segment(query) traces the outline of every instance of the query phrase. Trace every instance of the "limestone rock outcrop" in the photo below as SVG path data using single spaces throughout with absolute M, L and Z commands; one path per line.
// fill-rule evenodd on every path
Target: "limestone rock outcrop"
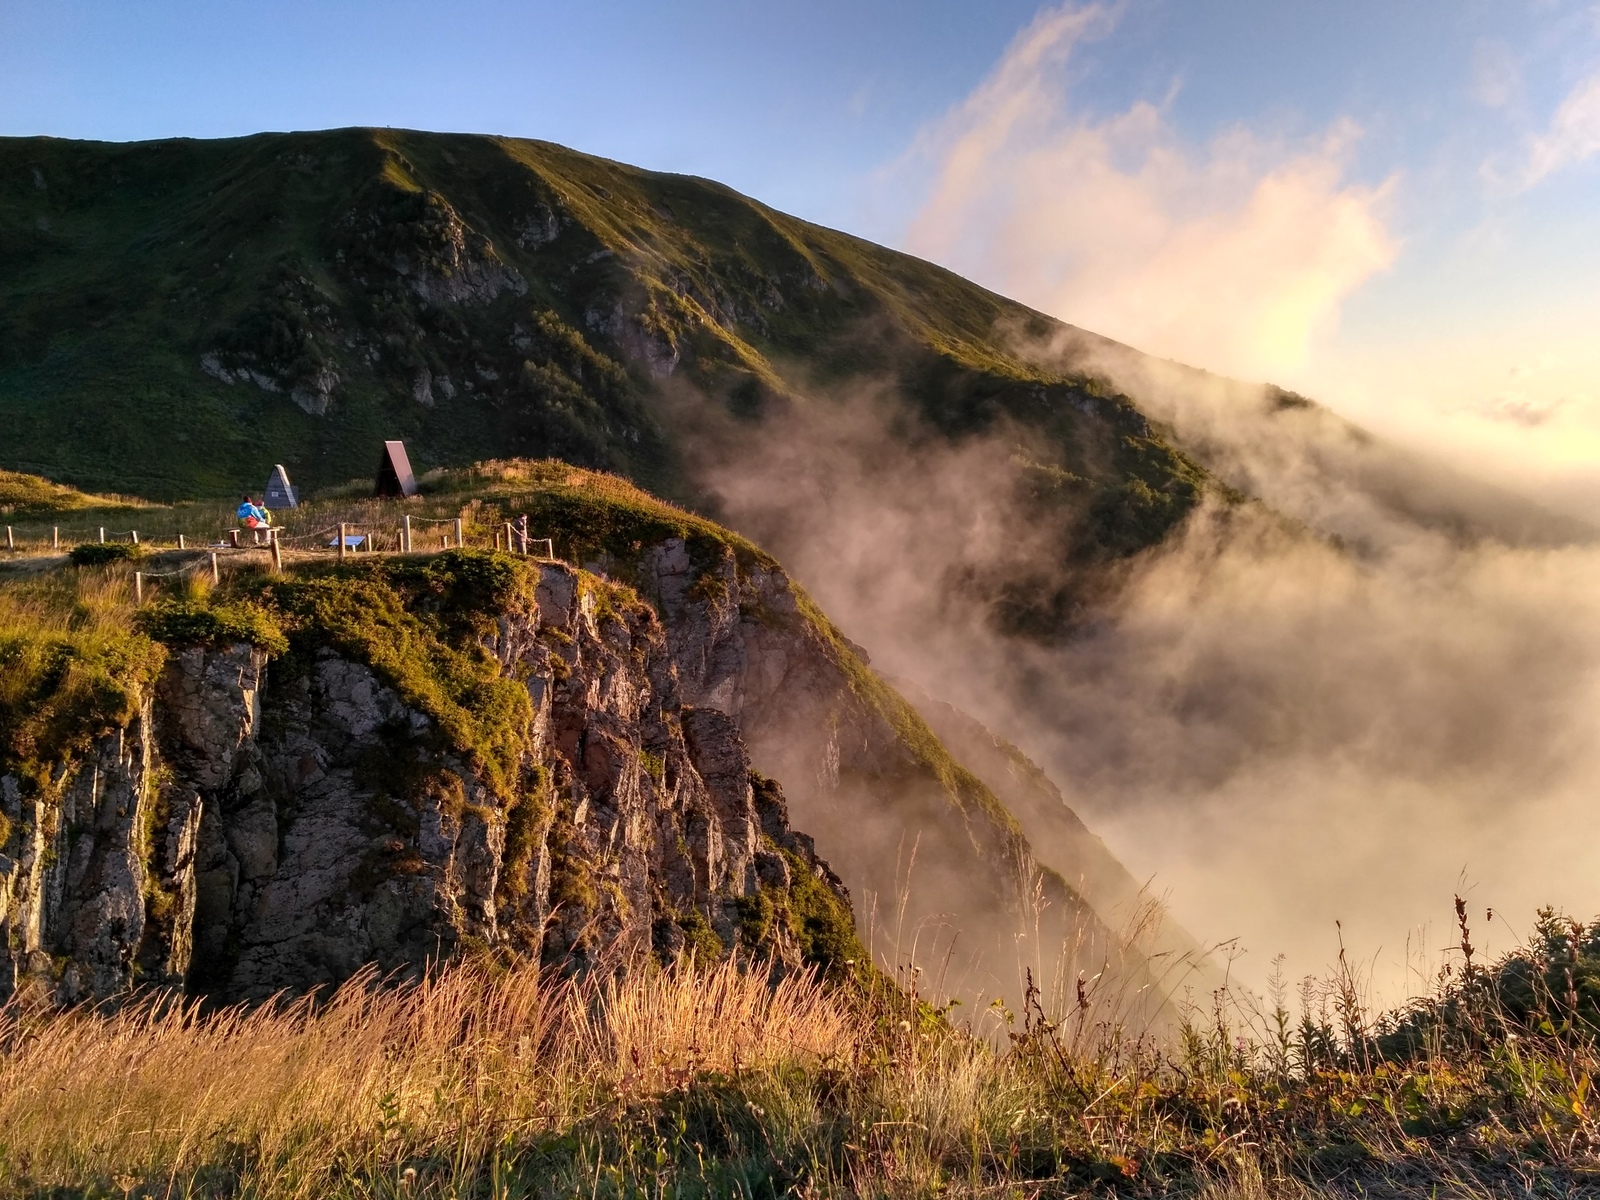
M 62 1003 L 108 997 L 143 985 L 183 986 L 223 999 L 250 999 L 342 981 L 367 964 L 406 975 L 466 949 L 570 965 L 739 949 L 782 970 L 824 960 L 817 937 L 852 939 L 848 894 L 805 838 L 788 829 L 781 789 L 752 770 L 739 725 L 726 710 L 685 702 L 662 622 L 630 593 L 557 563 L 520 566 L 534 575 L 516 602 L 488 615 L 470 650 L 489 655 L 526 698 L 505 726 L 515 742 L 496 759 L 466 747 L 380 670 L 333 645 L 301 646 L 280 661 L 245 643 L 176 648 L 133 721 L 105 736 L 43 786 L 13 773 L 0 778 L 8 835 L 0 863 L 0 992 L 31 988 Z
M 257 599 L 293 626 L 278 657 L 232 638 L 175 643 L 133 716 L 49 775 L 0 769 L 0 992 L 30 987 L 67 1003 L 154 985 L 242 1000 L 337 983 L 369 965 L 405 976 L 458 953 L 484 953 L 577 968 L 677 955 L 749 954 L 780 970 L 868 959 L 863 936 L 881 964 L 950 960 L 968 999 L 1019 994 L 1026 969 L 1041 981 L 1143 969 L 1102 919 L 1108 853 L 1075 824 L 1058 792 L 1025 814 L 1047 851 L 1043 860 L 1008 806 L 1044 795 L 1035 779 L 1021 792 L 970 737 L 956 759 L 928 722 L 768 557 L 721 535 L 620 538 L 624 560 L 603 551 L 590 570 L 472 550 L 278 579 Z
M 1019 825 L 986 781 L 953 758 L 916 709 L 872 670 L 862 650 L 831 625 L 777 564 L 743 563 L 726 547 L 709 562 L 696 562 L 686 541 L 674 537 L 648 550 L 639 583 L 660 607 L 683 694 L 693 704 L 715 708 L 736 718 L 757 769 L 785 781 L 790 813 L 852 889 L 860 920 L 884 955 L 935 960 L 954 944 L 971 991 L 1014 994 L 1025 969 L 1046 980 L 1083 969 L 1092 975 L 1123 955 L 1123 946 L 1083 893 L 1063 876 L 1078 877 L 1074 855 L 1058 869 L 1039 861 Z

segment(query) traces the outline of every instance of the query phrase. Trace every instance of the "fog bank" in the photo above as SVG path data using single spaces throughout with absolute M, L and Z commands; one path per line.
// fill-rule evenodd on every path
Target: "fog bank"
M 1187 433 L 1212 438 L 1221 465 L 1304 526 L 1255 504 L 1206 503 L 1167 544 L 1124 565 L 1106 602 L 1065 644 L 1042 646 L 997 634 L 971 581 L 1033 556 L 1044 570 L 1047 539 L 1011 503 L 1010 442 L 1003 433 L 960 445 L 905 437 L 909 420 L 886 393 L 799 405 L 756 431 L 723 430 L 704 470 L 732 522 L 774 551 L 883 672 L 909 678 L 1013 739 L 1050 772 L 1077 811 L 1136 875 L 1153 875 L 1179 921 L 1204 942 L 1241 938 L 1246 979 L 1264 978 L 1273 953 L 1289 952 L 1291 973 L 1319 970 L 1337 954 L 1335 920 L 1356 954 L 1376 958 L 1379 979 L 1395 987 L 1409 932 L 1431 921 L 1445 943 L 1453 893 L 1467 886 L 1475 909 L 1491 906 L 1525 925 L 1544 902 L 1589 915 L 1600 907 L 1591 782 L 1600 775 L 1595 698 L 1600 676 L 1600 553 L 1522 515 L 1549 545 L 1519 546 L 1471 537 L 1473 520 L 1411 511 L 1358 471 L 1274 430 L 1257 438 L 1268 400 L 1249 388 L 1191 403 Z M 1427 490 L 1429 504 L 1500 511 L 1459 480 Z M 1149 412 L 1176 417 L 1182 397 L 1155 397 L 1156 381 L 1122 379 Z M 1481 939 L 1504 946 L 1505 931 Z

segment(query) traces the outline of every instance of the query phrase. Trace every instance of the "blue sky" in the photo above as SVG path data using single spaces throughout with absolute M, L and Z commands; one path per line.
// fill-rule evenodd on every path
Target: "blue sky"
M 1060 316 L 1171 357 L 1298 387 L 1389 433 L 1425 441 L 1463 463 L 1594 517 L 1600 508 L 1600 7 L 1585 0 L 1275 0 L 1130 0 L 1098 6 L 879 0 L 747 3 L 291 2 L 0 0 L 0 133 L 119 139 L 375 124 L 539 136 L 650 167 L 711 175 L 781 208 L 921 253 Z
M 1037 9 L 1032 3 L 681 3 L 373 2 L 182 3 L 7 0 L 0 8 L 0 132 L 122 139 L 243 134 L 260 130 L 375 124 L 541 137 L 651 167 L 710 175 L 804 215 L 846 220 L 860 179 L 902 149 L 915 130 L 974 86 Z

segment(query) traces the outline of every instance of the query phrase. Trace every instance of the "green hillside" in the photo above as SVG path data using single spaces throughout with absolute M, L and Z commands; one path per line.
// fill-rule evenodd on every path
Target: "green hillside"
M 958 438 L 1003 428 L 1018 446 L 1016 487 L 1063 515 L 1067 557 L 1119 556 L 1157 540 L 1193 505 L 1206 478 L 1126 399 L 1090 377 L 1050 372 L 1007 351 L 996 328 L 1045 330 L 1055 323 L 928 263 L 791 218 L 706 180 L 646 172 L 544 143 L 491 137 L 350 129 L 225 140 L 103 144 L 38 138 L 0 140 L 0 421 L 0 465 L 85 487 L 166 500 L 239 491 L 283 461 L 299 484 L 313 488 L 370 472 L 377 439 L 405 437 L 418 470 L 508 455 L 550 456 L 623 473 L 661 494 L 696 501 L 683 459 L 684 430 L 711 422 L 758 423 L 772 412 L 867 383 L 901 392 L 925 423 L 907 435 Z

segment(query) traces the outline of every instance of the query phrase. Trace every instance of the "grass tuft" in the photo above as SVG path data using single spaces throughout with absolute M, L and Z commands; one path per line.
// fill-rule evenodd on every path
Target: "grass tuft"
M 0 1012 L 0 1187 L 6 1194 L 277 1197 L 492 1196 L 1189 1196 L 1210 1200 L 1591 1194 L 1600 1173 L 1600 1117 L 1588 1085 L 1600 1065 L 1592 1022 L 1564 1020 L 1565 977 L 1534 995 L 1554 1023 L 1540 1024 L 1489 984 L 1554 956 L 1593 968 L 1592 926 L 1578 926 L 1579 950 L 1550 938 L 1441 986 L 1422 1002 L 1453 1014 L 1449 1033 L 1390 1054 L 1379 1043 L 1406 1013 L 1337 1018 L 1349 974 L 1307 985 L 1300 1013 L 1263 1012 L 1224 994 L 1161 1041 L 1131 1035 L 1091 1005 L 1047 1015 L 1032 990 L 1020 1015 L 997 1008 L 969 1025 L 871 975 L 836 987 L 809 973 L 774 981 L 731 960 L 562 979 L 530 968 L 462 962 L 416 984 L 387 989 L 365 974 L 328 997 L 214 1011 L 153 998 L 114 1009 L 45 1013 L 15 1001 Z M 1572 923 L 1548 913 L 1553 939 L 1572 935 Z

